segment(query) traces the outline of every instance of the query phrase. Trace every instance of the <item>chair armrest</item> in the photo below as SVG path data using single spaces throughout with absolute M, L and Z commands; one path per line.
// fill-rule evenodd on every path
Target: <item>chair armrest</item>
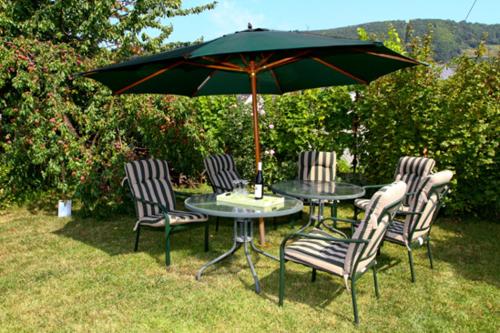
M 121 182 L 121 184 L 120 182 L 121 186 L 122 188 L 125 184 L 125 182 L 128 182 L 128 177 L 124 177 Z
M 163 205 L 157 202 L 155 202 L 147 200 L 137 197 L 136 197 L 132 195 L 132 198 L 137 201 L 139 201 L 143 203 L 151 205 L 158 206 L 162 212 L 162 213 L 167 214 L 168 214 L 168 209 Z
M 365 244 L 369 242 L 368 240 L 358 239 L 348 239 L 332 237 L 323 236 L 319 236 L 302 233 L 296 233 L 295 235 L 305 238 L 319 240 L 331 241 L 347 243 L 360 243 L 360 244 L 364 243 Z
M 399 211 L 398 209 L 397 214 L 398 215 L 421 215 L 422 213 L 423 212 L 407 211 Z
M 344 239 L 347 239 L 348 237 L 346 234 L 339 230 L 335 228 L 325 224 L 324 226 L 331 232 L 334 233 L 341 235 Z
M 325 221 L 330 220 L 336 222 L 338 221 L 343 222 L 354 224 L 356 224 L 360 222 L 352 219 L 344 218 L 332 217 L 328 217 L 326 218 L 325 218 L 321 221 Z
M 370 189 L 383 188 L 381 187 L 388 185 L 386 184 L 376 184 L 372 185 L 366 185 L 362 187 L 366 190 L 366 189 Z

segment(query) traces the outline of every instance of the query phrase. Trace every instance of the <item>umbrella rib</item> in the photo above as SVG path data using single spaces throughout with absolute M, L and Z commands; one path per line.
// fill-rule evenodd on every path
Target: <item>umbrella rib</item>
M 181 61 L 175 63 L 161 69 L 137 81 L 120 89 L 113 93 L 114 95 L 118 95 L 140 84 L 169 70 L 181 64 L 183 62 Z
M 270 71 L 273 78 L 278 89 L 281 95 L 282 93 L 283 95 L 283 91 L 279 82 L 278 78 L 275 73 L 273 69 L 270 70 Z
M 361 49 L 357 48 L 353 48 L 354 50 L 359 52 L 376 56 L 384 58 L 392 59 L 414 64 L 419 64 L 421 63 L 417 61 L 406 57 L 394 55 L 386 54 L 372 51 L 368 51 Z
M 261 60 L 257 65 L 256 67 L 260 67 L 266 63 L 267 63 L 267 61 L 276 53 L 272 52 L 270 53 L 265 58 L 263 54 L 261 54 L 262 59 Z
M 312 57 L 312 59 L 346 76 L 358 82 L 358 83 L 367 84 L 369 83 L 365 80 L 358 77 L 339 67 L 325 61 L 324 60 L 317 57 Z
M 218 69 L 214 69 L 196 89 L 192 94 L 191 97 L 195 97 L 198 92 L 204 87 L 213 76 L 217 70 Z
M 247 72 L 247 70 L 243 68 L 237 67 L 232 67 L 220 65 L 214 65 L 198 63 L 194 62 L 187 61 L 183 63 L 190 65 L 200 67 L 215 69 L 220 70 L 236 72 Z
M 256 72 L 259 72 L 263 70 L 268 70 L 273 68 L 302 60 L 302 56 L 303 56 L 311 51 L 307 50 L 306 51 L 300 52 L 293 56 L 281 59 L 276 61 L 260 67 L 256 69 Z
M 240 55 L 240 59 L 241 58 L 243 63 L 247 66 L 249 66 L 247 59 L 246 59 L 242 53 L 238 54 Z
M 220 61 L 216 59 L 209 57 L 205 56 L 201 59 L 207 60 L 215 64 L 219 65 L 223 65 L 234 68 L 235 69 L 241 69 L 243 68 L 239 66 L 229 62 L 227 62 L 227 60 Z M 228 58 L 227 56 L 226 59 Z

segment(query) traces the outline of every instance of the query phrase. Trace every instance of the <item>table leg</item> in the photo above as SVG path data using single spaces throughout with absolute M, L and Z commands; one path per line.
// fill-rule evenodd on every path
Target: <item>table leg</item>
M 244 245 L 244 250 L 248 265 L 249 265 L 255 284 L 255 289 L 256 293 L 260 293 L 260 285 L 259 280 L 252 262 L 248 246 L 248 242 L 244 242 L 243 247 Z M 248 224 L 245 225 L 249 226 L 250 228 L 252 227 Z
M 228 257 L 233 254 L 240 248 L 242 243 L 238 241 L 238 232 L 237 234 L 238 229 L 237 220 L 234 220 L 233 239 L 233 244 L 230 250 L 226 252 L 220 256 L 210 261 L 201 267 L 199 271 L 197 272 L 196 277 L 197 280 L 200 280 L 203 273 L 208 267 L 217 263 Z
M 217 263 L 233 254 L 243 245 L 245 256 L 255 283 L 255 289 L 256 293 L 260 293 L 261 289 L 259 280 L 250 254 L 250 250 L 253 250 L 258 253 L 278 261 L 278 258 L 271 255 L 256 247 L 253 241 L 253 221 L 248 219 L 239 220 L 235 219 L 234 221 L 233 244 L 230 250 L 202 266 L 196 275 L 196 279 L 200 280 L 203 273 L 208 267 Z

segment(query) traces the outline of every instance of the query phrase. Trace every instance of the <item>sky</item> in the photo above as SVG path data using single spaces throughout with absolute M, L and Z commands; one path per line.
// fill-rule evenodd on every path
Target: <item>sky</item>
M 167 19 L 162 23 L 174 25 L 174 30 L 167 42 L 186 41 L 193 41 L 201 37 L 205 40 L 210 40 L 229 33 L 246 29 L 248 22 L 252 23 L 254 28 L 264 28 L 278 30 L 311 30 L 326 29 L 377 21 L 392 20 L 406 20 L 418 18 L 424 18 L 447 19 L 457 21 L 464 21 L 475 0 L 342 0 L 219 0 L 216 8 L 197 15 Z M 496 24 L 500 23 L 500 0 L 477 0 L 466 22 Z M 210 0 L 182 0 L 184 8 L 207 3 Z

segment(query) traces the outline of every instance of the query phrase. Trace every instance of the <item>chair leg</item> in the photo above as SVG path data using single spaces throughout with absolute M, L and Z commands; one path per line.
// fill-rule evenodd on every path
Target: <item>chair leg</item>
M 430 244 L 430 236 L 427 240 L 427 251 L 430 263 L 430 268 L 433 269 L 433 260 Z
M 316 280 L 317 272 L 315 268 L 313 268 L 312 271 L 311 282 L 315 282 Z
M 359 212 L 359 211 L 358 207 L 354 205 L 354 211 L 353 220 L 357 221 L 358 216 Z
M 376 298 L 379 298 L 380 296 L 378 283 L 377 274 L 377 270 L 375 265 L 373 266 L 372 267 L 374 282 L 375 292 Z
M 135 244 L 134 248 L 134 252 L 137 252 L 138 250 L 138 246 L 139 242 L 140 234 L 141 225 L 139 223 L 137 227 L 137 228 Z
M 354 316 L 354 320 L 356 325 L 360 324 L 359 323 L 359 320 L 358 313 L 356 297 L 355 284 L 355 279 L 354 277 L 351 281 L 351 292 L 353 308 Z
M 204 240 L 204 248 L 205 252 L 208 252 L 209 250 L 209 225 L 208 221 L 206 222 L 205 223 Z
M 284 299 L 285 277 L 285 263 L 284 254 L 282 250 L 280 252 L 280 263 L 279 282 L 279 306 L 283 306 Z
M 166 222 L 165 231 L 165 262 L 167 267 L 170 266 L 171 262 L 170 251 L 170 233 L 171 229 L 169 224 L 167 223 Z
M 409 251 L 408 249 L 408 254 L 410 267 L 411 275 L 411 281 L 414 282 L 416 281 L 415 277 L 414 266 L 412 253 L 411 248 Z
M 219 230 L 219 217 L 216 217 L 216 224 L 215 231 L 218 232 Z

